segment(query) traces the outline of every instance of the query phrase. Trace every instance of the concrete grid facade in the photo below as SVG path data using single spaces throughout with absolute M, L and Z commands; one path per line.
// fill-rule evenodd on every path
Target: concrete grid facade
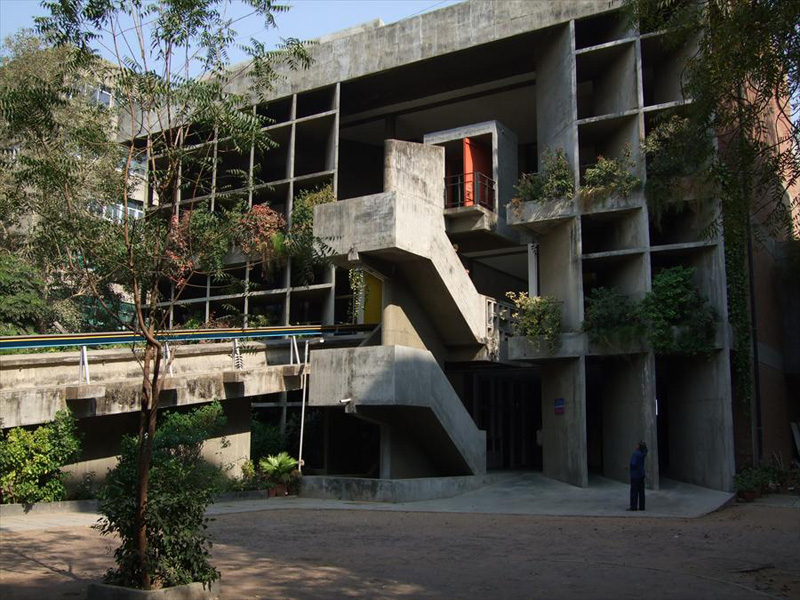
M 642 192 L 592 205 L 577 197 L 556 204 L 509 207 L 520 173 L 536 171 L 546 149 L 564 149 L 580 190 L 584 170 L 602 156 L 621 157 L 628 147 L 642 181 L 648 176 L 640 144 L 661 114 L 685 107 L 680 75 L 693 47 L 668 48 L 661 33 L 640 34 L 629 28 L 615 1 L 489 2 L 474 0 L 394 24 L 370 23 L 320 39 L 312 68 L 281 80 L 269 105 L 254 107 L 276 121 L 268 130 L 280 146 L 263 156 L 230 158 L 265 183 L 247 189 L 250 203 L 267 202 L 289 215 L 297 192 L 330 183 L 339 202 L 316 208 L 315 233 L 333 249 L 335 267 L 320 270 L 311 286 L 297 286 L 291 265 L 272 282 L 257 280 L 262 289 L 244 296 L 216 297 L 212 291 L 179 301 L 174 323 L 179 326 L 181 310 L 195 305 L 211 316 L 219 303 L 239 303 L 244 314 L 269 314 L 279 324 L 344 322 L 351 294 L 344 269 L 358 267 L 367 271 L 369 294 L 362 320 L 380 325 L 359 348 L 312 351 L 311 404 L 324 410 L 326 426 L 317 473 L 357 474 L 384 479 L 483 473 L 486 468 L 535 468 L 559 480 L 586 487 L 590 472 L 625 481 L 629 452 L 640 438 L 649 445 L 648 482 L 657 489 L 661 475 L 721 490 L 731 490 L 735 461 L 724 255 L 722 240 L 703 237 L 709 216 L 687 210 L 655 228 Z M 696 268 L 695 283 L 720 317 L 714 352 L 709 359 L 657 356 L 643 346 L 616 350 L 594 347 L 581 332 L 586 294 L 595 286 L 614 287 L 636 300 L 649 291 L 654 272 L 677 264 Z M 534 340 L 512 335 L 503 319 L 503 300 L 507 291 L 555 296 L 562 303 L 564 326 L 560 348 L 551 355 Z M 256 272 L 242 265 L 246 277 Z
M 207 320 L 233 306 L 248 319 L 257 314 L 275 324 L 346 323 L 351 296 L 346 269 L 365 270 L 368 293 L 359 321 L 377 325 L 374 332 L 350 346 L 312 350 L 309 401 L 319 417 L 303 473 L 391 480 L 438 476 L 480 475 L 494 469 L 531 469 L 578 486 L 588 486 L 591 473 L 626 482 L 628 458 L 637 440 L 648 443 L 647 482 L 656 490 L 662 476 L 725 491 L 731 490 L 736 461 L 725 269 L 723 241 L 702 236 L 709 216 L 687 210 L 654 227 L 642 191 L 591 205 L 580 197 L 583 174 L 600 156 L 621 157 L 629 147 L 640 179 L 648 177 L 640 144 L 659 116 L 688 105 L 681 91 L 681 72 L 693 48 L 668 49 L 661 33 L 640 34 L 629 28 L 616 0 L 504 1 L 472 0 L 386 26 L 376 21 L 320 39 L 310 69 L 281 78 L 269 104 L 253 107 L 275 121 L 267 129 L 279 146 L 263 155 L 226 153 L 205 185 L 174 199 L 184 208 L 209 199 L 212 209 L 245 194 L 250 204 L 266 203 L 289 216 L 297 193 L 331 184 L 338 201 L 315 208 L 314 232 L 333 253 L 333 266 L 317 269 L 313 283 L 301 286 L 291 264 L 268 278 L 242 256 L 231 258 L 252 288 L 248 294 L 225 294 L 202 277 L 173 306 L 171 324 L 177 328 L 192 316 Z M 635 300 L 649 292 L 654 272 L 677 265 L 695 267 L 695 283 L 719 316 L 714 350 L 709 359 L 656 355 L 643 344 L 614 349 L 595 347 L 581 331 L 586 297 L 594 287 L 614 287 Z M 562 303 L 564 327 L 559 348 L 552 354 L 535 340 L 511 334 L 504 299 L 506 291 L 555 296 Z M 561 202 L 510 206 L 520 174 L 536 172 L 546 150 L 563 149 L 574 173 L 577 196 Z M 799 417 L 789 394 L 790 373 L 779 334 L 759 341 L 771 363 L 768 415 L 776 415 L 772 447 L 792 457 L 788 420 Z M 245 170 L 254 184 L 235 190 L 225 184 L 223 170 Z M 281 406 L 285 418 L 287 404 L 285 392 L 255 399 Z

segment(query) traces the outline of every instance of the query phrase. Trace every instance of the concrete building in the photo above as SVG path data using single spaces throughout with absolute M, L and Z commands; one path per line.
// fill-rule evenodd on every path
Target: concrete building
M 305 474 L 391 479 L 482 474 L 495 469 L 531 469 L 578 486 L 588 486 L 591 472 L 626 482 L 628 458 L 637 440 L 648 443 L 647 480 L 656 489 L 662 476 L 720 490 L 731 490 L 738 443 L 745 461 L 750 441 L 734 438 L 735 415 L 747 426 L 750 417 L 734 407 L 730 382 L 732 336 L 727 321 L 726 280 L 723 240 L 704 237 L 704 216 L 688 210 L 655 227 L 641 189 L 594 205 L 577 196 L 550 204 L 512 203 L 520 174 L 538 171 L 545 151 L 563 149 L 579 191 L 584 171 L 601 157 L 622 157 L 629 147 L 638 178 L 648 178 L 640 144 L 660 114 L 686 106 L 679 78 L 691 48 L 668 48 L 659 33 L 639 34 L 628 27 L 617 0 L 472 0 L 389 25 L 376 21 L 320 39 L 312 67 L 279 80 L 270 103 L 253 107 L 275 121 L 268 128 L 278 147 L 264 154 L 226 155 L 217 169 L 244 169 L 257 184 L 222 193 L 218 176 L 203 190 L 174 199 L 187 207 L 206 199 L 219 206 L 227 193 L 245 194 L 250 204 L 267 203 L 290 216 L 296 194 L 330 184 L 339 202 L 316 207 L 314 233 L 328 245 L 334 265 L 316 270 L 314 283 L 300 286 L 291 263 L 270 279 L 241 258 L 241 276 L 252 284 L 248 294 L 223 294 L 201 277 L 173 307 L 172 324 L 177 327 L 194 314 L 207 319 L 233 305 L 246 316 L 262 315 L 277 324 L 346 323 L 352 294 L 346 270 L 358 267 L 366 273 L 366 295 L 358 319 L 377 328 L 355 346 L 312 350 L 309 400 L 321 423 L 306 440 L 317 449 L 307 457 Z M 657 355 L 643 343 L 621 348 L 598 347 L 581 331 L 587 294 L 597 286 L 614 287 L 635 300 L 645 296 L 657 271 L 678 265 L 695 267 L 695 284 L 715 309 L 718 320 L 714 349 L 709 358 Z M 767 448 L 792 457 L 790 422 L 800 418 L 788 386 L 799 377 L 796 362 L 784 361 L 784 340 L 767 297 L 759 307 L 772 326 L 760 328 L 759 357 L 770 370 L 761 407 L 771 420 Z M 554 296 L 562 303 L 563 327 L 559 348 L 552 353 L 536 340 L 513 335 L 508 318 L 507 292 Z M 257 399 L 278 407 L 286 419 L 285 393 Z
M 601 157 L 621 157 L 629 147 L 640 179 L 648 177 L 640 145 L 660 114 L 685 106 L 680 75 L 692 47 L 668 48 L 661 33 L 639 34 L 628 26 L 617 2 L 587 0 L 494 2 L 473 0 L 389 25 L 373 22 L 320 39 L 310 70 L 286 74 L 268 104 L 254 107 L 275 120 L 269 131 L 280 146 L 262 156 L 240 156 L 238 164 L 266 183 L 248 189 L 250 203 L 268 202 L 289 214 L 297 192 L 329 183 L 339 202 L 315 209 L 315 234 L 329 246 L 336 266 L 318 272 L 314 284 L 298 287 L 291 266 L 270 282 L 243 264 L 243 274 L 255 279 L 261 291 L 223 299 L 208 291 L 178 303 L 178 307 L 200 306 L 208 317 L 223 302 L 238 302 L 244 314 L 270 314 L 279 324 L 346 322 L 350 295 L 346 268 L 366 271 L 368 294 L 359 320 L 377 324 L 376 332 L 358 347 L 312 351 L 310 402 L 326 415 L 319 464 L 309 464 L 307 471 L 388 479 L 484 473 L 485 469 L 541 469 L 546 476 L 586 487 L 591 472 L 626 481 L 628 456 L 638 439 L 649 443 L 648 480 L 656 489 L 662 476 L 723 490 L 731 489 L 735 467 L 734 410 L 731 387 L 731 335 L 727 320 L 725 261 L 722 240 L 703 237 L 706 217 L 688 210 L 655 228 L 641 189 L 596 205 L 582 201 L 581 194 L 560 203 L 520 205 L 509 210 L 520 174 L 537 171 L 547 149 L 563 149 L 580 190 L 584 171 Z M 719 316 L 714 352 L 708 359 L 656 355 L 644 345 L 623 350 L 594 347 L 581 330 L 587 293 L 596 286 L 615 287 L 636 300 L 650 290 L 653 273 L 676 264 L 695 267 L 695 283 Z M 503 301 L 508 291 L 554 296 L 562 303 L 564 331 L 559 349 L 550 354 L 534 340 L 510 334 Z M 759 341 L 770 361 L 768 414 L 781 413 L 769 446 L 792 456 L 789 420 L 796 420 L 779 338 Z

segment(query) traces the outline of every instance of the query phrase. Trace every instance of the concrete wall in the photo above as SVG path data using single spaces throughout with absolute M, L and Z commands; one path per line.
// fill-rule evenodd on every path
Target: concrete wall
M 439 363 L 443 365 L 447 351 L 435 326 L 431 321 L 425 309 L 411 292 L 407 282 L 401 275 L 397 275 L 384 284 L 381 342 L 382 345 L 397 345 L 426 350 L 432 353 Z
M 63 470 L 68 474 L 67 487 L 72 490 L 79 485 L 85 475 L 92 474 L 95 481 L 102 481 L 109 470 L 117 465 L 123 435 L 138 436 L 139 417 L 137 413 L 112 415 L 78 420 L 78 430 L 83 439 L 81 454 L 77 462 L 66 466 Z M 241 464 L 250 458 L 250 424 L 251 418 L 250 399 L 244 398 L 222 402 L 226 423 L 220 435 L 205 441 L 202 452 L 202 457 L 209 462 L 223 468 L 228 477 L 241 477 Z
M 717 351 L 707 362 L 701 358 L 679 360 L 680 377 L 672 377 L 669 382 L 669 396 L 658 401 L 668 403 L 669 425 L 669 448 L 660 450 L 669 452 L 670 474 L 672 478 L 723 491 L 732 491 L 734 468 L 732 430 L 732 417 L 729 381 L 729 365 L 725 351 Z
M 585 375 L 584 357 L 573 359 L 558 360 L 546 363 L 541 369 L 542 387 L 542 405 L 543 475 L 581 487 L 588 486 L 586 438 Z M 564 399 L 564 414 L 555 414 L 554 405 L 556 399 Z
M 629 459 L 638 441 L 645 441 L 649 450 L 646 460 L 646 479 L 649 486 L 655 489 L 659 489 L 658 470 L 658 453 L 655 416 L 653 357 L 647 354 L 603 361 L 602 411 L 603 425 L 603 476 L 625 482 L 629 481 Z
M 583 320 L 583 306 L 582 297 L 583 289 L 581 267 L 578 258 L 580 246 L 580 220 L 572 218 L 555 226 L 539 239 L 539 266 L 540 292 L 542 296 L 552 295 L 562 302 L 562 323 L 565 331 L 578 330 Z

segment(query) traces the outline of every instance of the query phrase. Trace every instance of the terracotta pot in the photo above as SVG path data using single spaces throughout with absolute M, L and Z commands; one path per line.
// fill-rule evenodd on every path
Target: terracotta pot
M 745 491 L 741 493 L 741 495 L 742 499 L 746 502 L 752 502 L 756 499 L 757 495 L 756 491 L 752 490 L 748 490 L 750 491 Z

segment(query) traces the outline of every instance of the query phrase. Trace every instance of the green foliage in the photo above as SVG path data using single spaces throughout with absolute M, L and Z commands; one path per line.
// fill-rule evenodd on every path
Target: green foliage
M 261 458 L 271 455 L 276 455 L 286 450 L 286 440 L 284 435 L 280 433 L 280 428 L 274 425 L 266 424 L 253 418 L 251 421 L 251 444 L 250 455 L 253 462 L 258 463 Z
M 226 265 L 223 256 L 235 241 L 232 194 L 212 196 L 214 215 L 188 210 L 192 201 L 216 191 L 207 184 L 211 168 L 217 165 L 216 192 L 229 192 L 232 185 L 253 185 L 241 167 L 253 150 L 260 156 L 275 145 L 265 127 L 271 123 L 260 111 L 243 110 L 267 99 L 281 69 L 305 68 L 312 62 L 305 43 L 289 37 L 276 50 L 254 40 L 238 44 L 235 20 L 227 17 L 230 0 L 148 0 L 127 3 L 86 0 L 50 0 L 42 3 L 50 14 L 35 21 L 43 41 L 21 48 L 11 69 L 4 61 L 0 77 L 0 139 L 14 144 L 16 152 L 3 153 L 0 174 L 0 213 L 21 222 L 23 214 L 33 225 L 17 243 L 46 265 L 48 276 L 71 295 L 89 296 L 105 304 L 108 290 L 115 288 L 135 305 L 134 319 L 120 324 L 147 339 L 142 364 L 141 419 L 139 485 L 142 491 L 132 502 L 139 526 L 148 520 L 149 536 L 139 542 L 130 537 L 132 522 L 125 523 L 124 544 L 118 555 L 120 578 L 145 589 L 180 579 L 192 569 L 208 581 L 210 568 L 199 550 L 186 553 L 190 566 L 177 568 L 157 562 L 165 551 L 188 540 L 199 521 L 186 523 L 186 532 L 172 538 L 158 502 L 148 501 L 148 464 L 156 435 L 157 401 L 165 372 L 157 367 L 163 356 L 158 333 L 167 327 L 171 306 L 163 292 L 172 288 L 178 298 L 195 273 L 208 273 L 218 278 L 223 270 L 235 271 L 239 266 Z M 250 25 L 260 22 L 265 31 L 275 27 L 275 14 L 289 9 L 270 0 L 244 0 Z M 97 104 L 80 90 L 87 86 L 107 85 L 114 98 L 114 111 Z M 138 220 L 129 211 L 145 185 L 154 202 Z M 231 69 L 228 50 L 235 43 L 249 54 L 247 63 Z M 168 460 L 158 468 L 181 477 L 182 463 Z M 28 66 L 51 51 L 57 57 L 41 69 Z M 110 34 L 105 61 L 92 46 Z M 137 22 L 133 30 L 113 25 Z M 109 212 L 120 214 L 119 220 L 104 217 Z
M 215 490 L 218 469 L 206 467 L 200 457 L 204 441 L 218 434 L 226 422 L 222 408 L 218 401 L 186 413 L 172 412 L 163 418 L 155 434 L 148 497 L 145 513 L 145 529 L 148 542 L 145 564 L 154 587 L 168 587 L 198 581 L 206 583 L 216 580 L 220 575 L 208 562 L 211 543 L 206 534 L 207 522 L 205 512 Z M 105 578 L 108 583 L 137 588 L 141 587 L 140 560 L 137 552 L 135 518 L 136 508 L 138 447 L 136 438 L 126 436 L 123 440 L 120 461 L 109 474 L 99 496 L 99 511 L 103 515 L 95 527 L 104 535 L 118 535 L 121 542 L 115 553 L 116 568 L 108 571 Z
M 329 184 L 317 189 L 300 191 L 293 199 L 290 230 L 286 238 L 286 244 L 292 260 L 292 271 L 297 274 L 297 284 L 302 285 L 307 285 L 313 282 L 314 268 L 327 262 L 327 248 L 322 241 L 314 237 L 313 226 L 314 207 L 336 201 L 332 186 Z
M 28 503 L 57 501 L 65 499 L 66 493 L 61 468 L 78 457 L 81 443 L 78 435 L 75 420 L 67 409 L 56 413 L 54 421 L 31 430 L 20 428 L 13 428 L 3 433 L 0 439 L 0 503 Z
M 51 310 L 46 301 L 44 291 L 44 282 L 36 271 L 27 261 L 8 252 L 0 250 L 0 334 L 7 335 L 17 335 L 27 333 L 42 332 L 50 314 Z
M 628 12 L 641 31 L 666 31 L 662 39 L 667 49 L 689 48 L 692 54 L 683 73 L 683 93 L 692 100 L 685 113 L 687 119 L 675 141 L 667 144 L 666 165 L 698 165 L 702 182 L 718 192 L 719 214 L 709 235 L 723 233 L 728 291 L 728 317 L 734 330 L 733 375 L 734 395 L 747 407 L 752 393 L 752 346 L 746 265 L 752 222 L 778 238 L 799 236 L 800 221 L 791 217 L 798 200 L 793 190 L 800 177 L 795 141 L 800 137 L 800 122 L 789 101 L 800 93 L 800 45 L 796 29 L 800 18 L 800 2 L 780 0 L 713 0 L 706 2 L 686 2 L 679 0 L 626 0 Z M 656 215 L 674 189 L 667 179 L 656 177 L 655 203 L 651 189 L 647 200 L 654 205 Z M 706 141 L 709 132 L 714 132 L 719 142 L 715 148 Z M 652 168 L 648 160 L 648 185 Z M 692 148 L 692 140 L 701 142 Z
M 628 343 L 642 337 L 645 331 L 639 312 L 639 305 L 615 288 L 609 288 L 599 287 L 592 290 L 586 298 L 585 317 L 582 329 L 588 333 L 590 341 L 608 346 Z
M 661 271 L 653 277 L 652 289 L 641 302 L 641 314 L 647 328 L 647 337 L 656 355 L 678 353 L 689 355 L 697 355 L 708 354 L 712 351 L 716 329 L 715 320 L 715 312 L 706 299 L 699 294 L 692 280 L 695 269 L 690 267 L 675 266 Z
M 233 480 L 230 485 L 231 491 L 239 492 L 246 491 L 262 490 L 271 488 L 273 485 L 268 479 L 267 475 L 261 470 L 253 460 L 247 460 L 242 465 L 241 470 L 242 474 L 240 478 Z
M 710 202 L 719 193 L 715 178 L 710 168 L 713 151 L 712 138 L 705 132 L 699 132 L 693 127 L 689 118 L 672 113 L 660 119 L 643 141 L 642 146 L 646 158 L 647 172 L 645 191 L 650 218 L 658 228 L 664 215 L 670 212 L 679 212 L 689 206 L 696 210 Z
M 297 475 L 297 471 L 298 461 L 292 457 L 286 452 L 281 453 L 263 458 L 259 462 L 260 469 L 268 476 L 271 481 L 288 485 Z
M 560 342 L 560 336 L 562 324 L 562 313 L 561 302 L 554 297 L 546 296 L 530 297 L 526 292 L 516 293 L 508 291 L 506 295 L 514 304 L 516 309 L 511 315 L 515 332 L 519 335 L 541 338 L 546 342 L 550 353 L 555 352 Z
M 756 492 L 760 487 L 760 478 L 755 469 L 749 468 L 739 472 L 734 475 L 734 488 L 736 492 L 740 494 L 750 492 Z
M 632 149 L 629 143 L 625 148 L 622 158 L 607 158 L 598 155 L 596 164 L 586 169 L 584 177 L 585 182 L 580 195 L 585 201 L 602 203 L 611 196 L 626 198 L 637 188 L 641 185 L 641 181 L 634 173 L 637 164 L 631 158 Z
M 542 155 L 542 164 L 539 172 L 522 175 L 515 189 L 517 194 L 516 200 L 523 202 L 532 202 L 541 203 L 559 199 L 573 197 L 575 192 L 573 173 L 563 149 L 556 150 L 546 149 Z

